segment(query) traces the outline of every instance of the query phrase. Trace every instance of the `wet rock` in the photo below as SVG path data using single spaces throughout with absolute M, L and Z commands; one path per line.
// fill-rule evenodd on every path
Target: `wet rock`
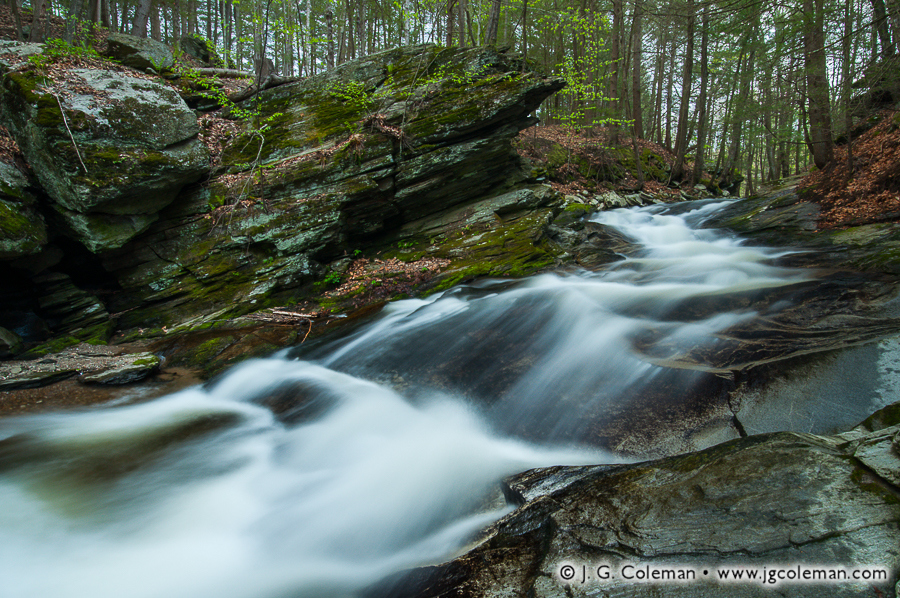
M 79 382 L 87 384 L 120 385 L 136 382 L 142 380 L 159 369 L 162 360 L 152 353 L 139 353 L 128 355 L 124 363 L 115 363 L 106 368 L 92 371 L 82 375 L 78 378 Z
M 38 302 L 45 321 L 58 334 L 71 336 L 84 340 L 92 339 L 106 342 L 112 326 L 112 322 L 104 304 L 94 295 L 76 286 L 68 275 L 50 272 L 38 276 L 34 279 L 38 287 Z
M 122 33 L 113 32 L 109 34 L 107 55 L 125 65 L 143 71 L 150 69 L 156 72 L 161 72 L 171 69 L 174 65 L 174 56 L 170 48 L 165 44 L 150 38 L 140 38 Z
M 48 84 L 32 65 L 3 75 L 0 91 L 0 122 L 10 131 L 66 225 L 65 232 L 95 253 L 117 247 L 144 230 L 156 219 L 156 213 L 172 201 L 183 186 L 198 179 L 208 167 L 207 149 L 197 138 L 199 130 L 195 116 L 176 92 L 157 81 L 120 72 L 93 68 L 73 69 L 67 73 L 79 83 L 62 93 L 62 83 Z
M 606 209 L 611 209 L 627 207 L 629 205 L 625 198 L 612 191 L 607 192 L 596 196 L 596 201 Z
M 12 165 L 0 161 L 0 259 L 7 260 L 38 254 L 47 243 L 48 237 L 45 221 L 35 207 L 36 199 L 32 193 L 32 184 L 25 175 Z
M 15 333 L 4 328 L 0 327 L 0 359 L 11 357 L 21 352 L 23 348 L 22 343 L 22 339 Z
M 0 367 L 0 391 L 5 391 L 40 387 L 49 385 L 72 377 L 77 374 L 77 370 L 66 368 L 56 368 L 19 371 L 15 371 Z M 45 365 L 54 365 L 52 364 L 42 364 Z
M 528 174 L 510 143 L 515 135 L 531 123 L 530 112 L 563 82 L 533 73 L 515 55 L 484 48 L 458 49 L 424 45 L 377 53 L 301 81 L 273 88 L 260 94 L 260 122 L 269 122 L 262 134 L 251 124 L 227 146 L 221 158 L 231 171 L 211 179 L 207 186 L 186 190 L 177 203 L 160 214 L 160 221 L 120 250 L 104 254 L 104 265 L 125 289 L 111 309 L 124 313 L 121 326 L 195 326 L 254 310 L 264 303 L 295 298 L 299 290 L 328 274 L 328 264 L 360 248 L 401 237 L 420 236 L 413 244 L 442 236 L 441 250 L 461 258 L 478 252 L 482 248 L 455 246 L 461 233 L 468 235 L 475 226 L 491 231 L 493 256 L 500 251 L 512 256 L 501 266 L 494 262 L 480 272 L 526 272 L 517 266 L 525 261 L 537 267 L 553 263 L 554 258 L 536 246 L 549 214 L 525 215 L 533 207 L 548 204 L 549 189 L 537 184 L 524 189 Z M 462 260 L 452 277 L 476 275 Z M 504 240 L 525 227 L 529 233 L 511 243 Z
M 193 57 L 205 65 L 212 67 L 223 67 L 224 63 L 217 53 L 214 46 L 204 38 L 198 35 L 185 35 L 178 41 L 178 48 L 183 52 Z
M 11 390 L 44 386 L 79 375 L 79 381 L 84 383 L 110 385 L 125 384 L 143 379 L 160 368 L 161 360 L 155 354 L 144 351 L 138 352 L 129 352 L 127 348 L 80 343 L 46 355 L 40 359 L 9 361 L 0 362 L 0 390 Z
M 849 440 L 841 436 L 777 433 L 734 440 L 700 452 L 632 465 L 541 468 L 508 479 L 505 494 L 520 507 L 491 527 L 484 542 L 448 563 L 419 569 L 380 584 L 369 596 L 509 596 L 564 597 L 593 595 L 646 597 L 649 586 L 617 576 L 624 566 L 690 569 L 697 575 L 694 581 L 665 584 L 665 596 L 770 596 L 771 589 L 760 584 L 721 584 L 715 580 L 715 568 L 775 566 L 800 562 L 805 565 L 879 566 L 895 572 L 900 560 L 896 547 L 900 504 L 898 488 L 870 465 L 876 463 L 896 472 L 896 457 L 885 440 L 900 431 L 896 425 Z M 879 583 L 788 584 L 777 587 L 780 596 L 834 596 L 891 595 L 894 579 Z M 581 584 L 581 564 L 593 568 L 606 563 L 614 575 L 610 580 L 590 579 Z M 577 565 L 578 579 L 561 579 L 560 571 L 563 564 Z

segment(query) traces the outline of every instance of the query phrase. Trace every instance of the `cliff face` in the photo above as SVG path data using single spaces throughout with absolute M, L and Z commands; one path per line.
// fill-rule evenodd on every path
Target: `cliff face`
M 117 327 L 190 327 L 303 298 L 317 280 L 339 278 L 348 256 L 390 246 L 460 261 L 455 277 L 468 275 L 475 246 L 451 237 L 462 227 L 500 234 L 495 245 L 536 267 L 553 261 L 539 243 L 553 213 L 545 207 L 552 195 L 544 186 L 529 183 L 528 174 L 509 141 L 533 121 L 528 115 L 564 83 L 532 72 L 516 56 L 488 48 L 443 48 L 427 45 L 393 50 L 348 63 L 319 76 L 269 89 L 230 110 L 242 129 L 223 144 L 220 167 L 210 167 L 206 148 L 198 138 L 198 120 L 175 90 L 160 79 L 119 66 L 94 64 L 62 71 L 46 64 L 42 46 L 5 42 L 0 49 L 0 123 L 9 130 L 33 170 L 34 181 L 21 183 L 16 193 L 3 187 L 3 209 L 9 204 L 29 226 L 0 231 L 1 258 L 33 297 L 42 294 L 39 277 L 67 275 L 75 293 L 85 269 L 111 293 L 96 301 L 99 311 L 120 312 Z M 505 265 L 476 269 L 477 273 L 526 272 L 527 267 Z M 65 331 L 81 338 L 99 333 L 75 328 Z M 511 239 L 526 239 L 525 247 L 511 247 Z
M 275 88 L 247 101 L 245 108 L 259 112 L 221 154 L 226 171 L 184 194 L 145 235 L 103 260 L 125 289 L 123 309 L 138 305 L 124 323 L 178 324 L 187 318 L 226 309 L 232 312 L 290 299 L 295 290 L 332 272 L 328 264 L 396 234 L 414 222 L 437 218 L 458 206 L 466 206 L 521 185 L 526 178 L 509 140 L 530 121 L 528 114 L 562 84 L 527 72 L 512 58 L 489 49 L 445 49 L 423 46 L 381 53 L 300 82 Z

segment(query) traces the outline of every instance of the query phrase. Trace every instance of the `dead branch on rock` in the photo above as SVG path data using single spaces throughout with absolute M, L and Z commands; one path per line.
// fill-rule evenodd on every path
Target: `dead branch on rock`
M 271 312 L 258 312 L 247 315 L 246 318 L 257 321 L 282 326 L 297 326 L 305 322 L 307 325 L 307 330 L 303 338 L 300 342 L 304 342 L 310 333 L 312 328 L 313 322 L 319 320 L 327 320 L 334 319 L 330 315 L 323 313 L 304 313 L 288 311 L 280 309 L 272 309 Z
M 274 75 L 270 75 L 258 87 L 255 83 L 241 91 L 228 95 L 229 100 L 236 103 L 249 99 L 261 91 L 289 83 L 299 81 L 301 77 L 285 77 Z
M 59 98 L 56 94 L 51 92 L 58 104 L 62 115 L 63 121 L 73 145 L 77 156 L 82 167 L 87 174 L 89 172 L 84 163 L 78 147 L 68 123 L 64 108 L 63 107 Z
M 212 77 L 232 78 L 237 79 L 250 79 L 254 77 L 253 73 L 236 69 L 216 68 L 198 68 L 193 70 L 201 76 Z

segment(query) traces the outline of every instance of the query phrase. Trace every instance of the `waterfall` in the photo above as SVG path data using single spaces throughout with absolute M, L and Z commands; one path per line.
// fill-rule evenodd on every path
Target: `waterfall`
M 716 350 L 730 329 L 761 315 L 751 298 L 810 281 L 810 272 L 775 266 L 778 250 L 749 247 L 725 232 L 698 228 L 721 202 L 611 211 L 594 216 L 594 221 L 615 228 L 635 243 L 626 258 L 601 271 L 567 271 L 518 280 L 489 280 L 455 288 L 434 297 L 393 302 L 373 321 L 340 338 L 323 340 L 238 366 L 211 383 L 147 402 L 0 419 L 0 594 L 6 598 L 161 598 L 259 598 L 347 596 L 393 571 L 447 559 L 508 510 L 497 484 L 504 476 L 537 466 L 607 463 L 641 455 L 640 444 L 652 427 L 691 426 L 708 410 L 722 407 L 708 397 L 721 395 L 716 368 L 694 356 Z

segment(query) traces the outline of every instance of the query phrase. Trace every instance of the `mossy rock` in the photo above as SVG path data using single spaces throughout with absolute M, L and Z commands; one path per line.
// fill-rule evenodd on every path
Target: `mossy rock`
M 224 62 L 218 54 L 214 44 L 202 36 L 197 34 L 189 34 L 181 37 L 178 42 L 177 47 L 180 51 L 193 57 L 207 66 L 219 68 L 225 66 Z
M 200 186 L 188 188 L 121 252 L 108 252 L 104 264 L 123 287 L 110 311 L 120 312 L 119 325 L 124 328 L 187 329 L 234 318 L 280 301 L 314 299 L 317 283 L 327 288 L 328 264 L 355 251 L 379 245 L 414 223 L 436 222 L 446 210 L 471 210 L 507 230 L 544 201 L 539 193 L 516 194 L 528 176 L 509 141 L 530 122 L 529 112 L 562 83 L 529 71 L 512 55 L 485 48 L 449 49 L 426 45 L 377 53 L 305 80 L 267 90 L 242 107 L 257 113 L 224 149 L 222 173 Z M 554 261 L 551 253 L 522 229 L 497 241 L 515 255 L 520 241 L 526 254 L 478 270 L 485 275 L 518 275 Z M 470 262 L 466 276 L 478 275 Z
M 125 65 L 143 72 L 149 69 L 160 73 L 171 69 L 174 65 L 175 60 L 171 49 L 165 44 L 150 38 L 141 38 L 119 32 L 111 32 L 108 37 L 107 44 L 107 56 Z
M 7 201 L 0 199 L 0 259 L 9 259 L 38 254 L 47 243 L 48 237 L 46 225 L 42 217 L 37 211 L 18 202 Z
M 199 130 L 196 117 L 176 92 L 159 82 L 103 69 L 72 69 L 69 76 L 77 78 L 82 87 L 58 97 L 48 91 L 41 73 L 31 67 L 3 75 L 0 91 L 0 119 L 14 137 L 45 191 L 60 208 L 74 237 L 96 252 L 116 248 L 146 228 L 146 218 L 171 203 L 185 185 L 198 179 L 208 168 L 208 152 L 197 136 Z M 118 229 L 114 235 L 105 230 L 92 237 L 92 218 L 105 227 L 108 222 L 96 214 L 144 218 L 145 224 Z M 80 214 L 80 222 L 71 221 L 70 214 Z

